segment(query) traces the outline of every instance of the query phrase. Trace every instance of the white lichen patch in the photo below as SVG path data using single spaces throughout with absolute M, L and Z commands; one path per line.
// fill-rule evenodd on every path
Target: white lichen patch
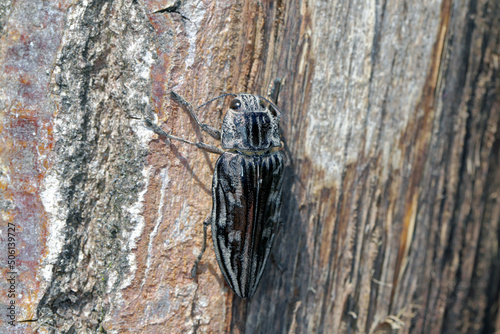
M 131 221 L 134 227 L 128 239 L 127 249 L 130 252 L 127 257 L 130 268 L 129 273 L 123 281 L 120 288 L 123 289 L 130 285 L 135 277 L 135 272 L 137 271 L 136 254 L 131 251 L 137 248 L 137 242 L 143 232 L 145 221 L 143 215 L 142 215 L 144 207 L 144 198 L 148 188 L 149 181 L 151 170 L 151 166 L 147 166 L 142 172 L 144 184 L 145 184 L 143 190 L 139 193 L 138 200 L 129 207 L 124 207 L 123 210 L 126 210 L 131 216 Z
M 192 66 L 194 62 L 197 52 L 196 53 L 197 38 L 199 30 L 206 15 L 206 9 L 204 6 L 203 2 L 199 1 L 200 2 L 190 2 L 186 3 L 185 11 L 189 13 L 189 27 L 186 31 L 187 35 L 187 41 L 189 45 L 188 50 L 187 56 L 185 60 L 186 68 L 188 68 Z
M 41 200 L 44 206 L 45 211 L 49 214 L 48 237 L 46 243 L 48 251 L 48 255 L 43 259 L 40 268 L 40 272 L 44 282 L 46 284 L 51 281 L 53 264 L 55 264 L 64 244 L 64 229 L 67 216 L 67 206 L 61 205 L 62 201 L 62 197 L 60 193 L 61 181 L 57 176 L 57 173 L 49 173 L 44 180 L 44 189 L 41 193 Z

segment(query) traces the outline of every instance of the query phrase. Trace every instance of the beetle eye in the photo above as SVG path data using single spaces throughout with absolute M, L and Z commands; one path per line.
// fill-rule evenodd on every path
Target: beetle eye
M 235 99 L 231 101 L 230 106 L 231 109 L 236 110 L 240 108 L 241 107 L 241 103 L 240 100 L 236 99 Z

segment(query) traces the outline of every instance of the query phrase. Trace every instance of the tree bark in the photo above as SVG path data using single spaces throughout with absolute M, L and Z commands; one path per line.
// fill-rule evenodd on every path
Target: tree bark
M 8 243 L 8 226 L 16 226 L 15 245 L 16 275 L 16 327 L 3 322 L 1 327 L 12 333 L 48 332 L 169 333 L 219 332 L 254 333 L 500 333 L 500 23 L 500 2 L 492 0 L 390 1 L 191 1 L 153 0 L 5 1 L 0 2 L 0 90 L 2 141 L 1 206 L 3 221 L 2 245 Z M 189 273 L 202 244 L 202 223 L 211 211 L 211 181 L 217 156 L 179 142 L 162 140 L 144 125 L 143 119 L 152 119 L 168 132 L 185 139 L 217 145 L 168 95 L 172 89 L 196 107 L 223 93 L 243 92 L 264 95 L 274 78 L 281 78 L 283 87 L 277 104 L 285 115 L 281 123 L 286 164 L 281 227 L 260 286 L 251 300 L 241 300 L 231 292 L 220 273 L 210 239 L 195 279 Z M 202 121 L 218 128 L 228 105 L 222 99 L 196 111 Z M 2 292 L 11 285 L 1 282 Z

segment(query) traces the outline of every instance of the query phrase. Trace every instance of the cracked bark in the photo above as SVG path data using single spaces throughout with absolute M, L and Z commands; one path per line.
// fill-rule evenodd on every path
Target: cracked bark
M 297 1 L 231 2 L 150 0 L 80 1 L 33 1 L 28 3 L 9 1 L 0 2 L 2 138 L 1 208 L 7 221 L 18 225 L 20 275 L 19 320 L 37 320 L 20 323 L 14 332 L 105 332 L 366 333 L 492 333 L 499 330 L 500 230 L 500 34 L 498 1 L 473 0 L 407 3 L 403 1 Z M 245 92 L 265 95 L 269 83 L 278 76 L 284 81 L 278 104 L 286 117 L 282 124 L 287 160 L 282 229 L 278 233 L 269 263 L 257 293 L 250 301 L 241 301 L 230 292 L 221 276 L 210 244 L 200 264 L 198 277 L 190 279 L 190 270 L 202 243 L 202 223 L 212 208 L 210 188 L 216 157 L 181 143 L 164 143 L 143 126 L 141 119 L 155 117 L 162 128 L 181 138 L 214 144 L 168 96 L 172 89 L 196 106 L 224 92 Z M 219 101 L 199 110 L 200 120 L 218 128 L 228 102 Z

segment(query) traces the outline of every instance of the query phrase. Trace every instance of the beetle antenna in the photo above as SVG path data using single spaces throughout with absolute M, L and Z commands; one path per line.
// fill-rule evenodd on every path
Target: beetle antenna
M 260 98 L 264 99 L 266 101 L 282 115 L 285 120 L 286 120 L 286 117 L 282 111 L 272 102 L 266 98 L 259 95 L 256 95 Z
M 223 94 L 204 103 L 198 107 L 197 106 L 196 110 L 201 108 L 206 105 L 220 98 L 222 98 L 228 96 L 236 96 L 236 94 L 230 93 L 227 93 Z

